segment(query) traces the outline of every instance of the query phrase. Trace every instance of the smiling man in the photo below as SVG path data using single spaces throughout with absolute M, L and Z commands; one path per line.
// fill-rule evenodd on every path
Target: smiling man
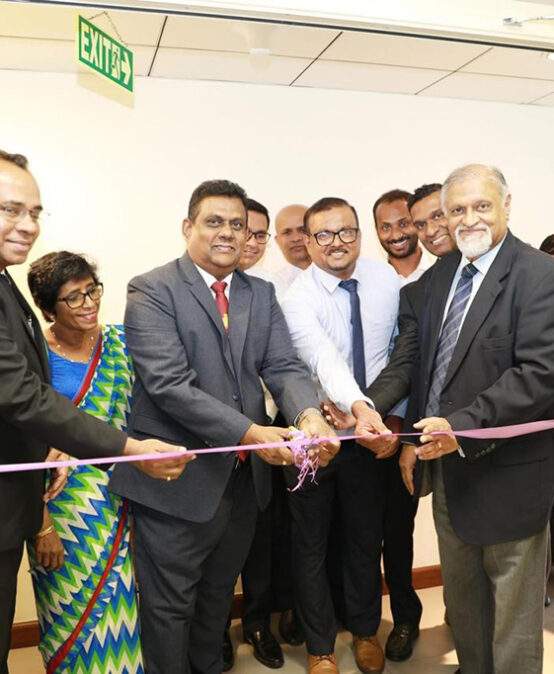
M 310 436 L 334 435 L 317 408 L 317 398 L 309 374 L 294 352 L 285 320 L 269 283 L 237 271 L 247 238 L 247 196 L 241 187 L 224 179 L 204 182 L 193 191 L 183 229 L 188 251 L 181 257 L 133 279 L 129 285 L 124 326 L 136 373 L 129 429 L 138 436 L 147 433 L 196 448 L 278 443 L 289 437 L 289 429 L 266 425 L 265 400 L 260 378 L 272 394 L 288 425 L 293 424 Z M 222 642 L 236 579 L 244 564 L 253 534 L 258 508 L 265 509 L 271 497 L 271 472 L 268 464 L 289 465 L 293 459 L 289 448 L 272 448 L 249 453 L 243 451 L 198 455 L 188 479 L 155 485 L 127 466 L 117 467 L 111 481 L 112 490 L 131 499 L 134 507 L 136 573 L 141 586 L 141 629 L 146 670 L 151 674 L 222 673 Z M 319 456 L 324 466 L 338 450 L 338 441 L 320 444 Z
M 286 265 L 277 272 L 288 288 L 300 273 L 310 265 L 311 261 L 305 242 L 304 231 L 304 217 L 307 207 L 299 204 L 291 204 L 282 208 L 277 214 L 275 221 L 276 234 L 275 239 L 286 261 Z
M 387 430 L 362 392 L 386 364 L 389 346 L 396 322 L 400 281 L 391 266 L 382 262 L 360 258 L 361 234 L 355 209 L 343 199 L 330 197 L 319 200 L 307 210 L 304 219 L 306 245 L 313 264 L 300 275 L 286 295 L 283 306 L 295 347 L 317 381 L 321 401 L 330 399 L 376 432 Z M 344 625 L 353 635 L 356 661 L 362 672 L 381 672 L 384 666 L 384 657 L 376 635 L 381 615 L 381 579 L 380 566 L 384 496 L 377 463 L 388 455 L 389 446 L 378 447 L 370 443 L 369 450 L 351 441 L 344 443 L 338 459 L 318 473 L 317 485 L 306 482 L 302 488 L 289 494 L 293 526 L 293 565 L 297 607 L 306 635 L 310 674 L 338 673 L 335 655 L 336 622 L 325 562 L 334 507 L 340 510 L 341 575 L 344 579 Z M 288 467 L 285 471 L 290 487 L 295 484 L 296 470 Z
M 416 428 L 424 431 L 423 445 L 411 454 L 418 478 L 424 461 L 431 461 L 434 518 L 437 529 L 446 602 L 462 674 L 514 673 L 535 674 L 542 672 L 542 631 L 547 527 L 554 494 L 554 439 L 551 431 L 504 440 L 457 439 L 451 435 L 429 435 L 432 431 L 488 428 L 554 418 L 554 314 L 551 307 L 554 294 L 554 265 L 551 259 L 517 239 L 508 229 L 511 199 L 504 175 L 496 168 L 472 164 L 453 171 L 442 188 L 442 201 L 451 237 L 457 240 L 459 251 L 436 263 L 419 320 L 419 351 L 410 404 L 415 406 Z
M 50 372 L 45 343 L 38 320 L 8 272 L 8 267 L 24 263 L 39 233 L 43 208 L 39 188 L 24 156 L 0 151 L 0 464 L 44 462 L 50 445 L 80 458 L 168 451 L 175 449 L 158 441 L 139 442 L 79 409 L 66 397 L 57 393 L 49 386 Z M 36 537 L 43 520 L 45 471 L 7 472 L 0 476 L 0 674 L 8 674 L 7 661 L 15 603 L 17 576 L 25 540 Z M 154 477 L 178 477 L 191 455 L 179 459 L 142 464 L 142 469 Z M 43 537 L 50 533 L 47 528 L 41 532 Z
M 442 185 L 438 183 L 423 185 L 415 189 L 408 201 L 408 205 L 414 226 L 421 243 L 429 253 L 439 258 L 443 257 L 456 250 L 456 242 L 451 236 L 441 202 L 441 193 Z
M 418 241 L 418 235 L 413 223 L 408 206 L 408 202 L 412 195 L 402 190 L 396 189 L 382 194 L 374 204 L 372 211 L 376 229 L 377 236 L 382 247 L 387 253 L 389 263 L 402 278 L 404 284 L 416 281 L 424 272 L 426 267 L 422 261 L 422 251 Z

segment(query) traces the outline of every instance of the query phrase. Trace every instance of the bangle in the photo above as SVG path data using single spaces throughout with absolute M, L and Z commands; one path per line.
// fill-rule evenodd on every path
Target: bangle
M 324 419 L 322 412 L 317 408 L 313 407 L 309 407 L 301 411 L 296 417 L 294 421 L 294 426 L 298 427 L 299 424 L 307 417 L 313 415 L 317 415 Z
M 53 524 L 44 529 L 40 530 L 35 536 L 35 538 L 41 538 L 46 536 L 55 531 Z

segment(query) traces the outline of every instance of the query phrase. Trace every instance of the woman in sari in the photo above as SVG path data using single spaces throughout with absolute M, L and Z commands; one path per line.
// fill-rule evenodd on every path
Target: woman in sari
M 86 674 L 94 672 L 105 674 L 140 674 L 144 673 L 138 631 L 135 586 L 130 546 L 130 524 L 127 502 L 107 491 L 109 472 L 90 466 L 80 466 L 70 471 L 67 482 L 61 493 L 45 505 L 43 525 L 29 549 L 29 553 L 40 628 L 40 649 L 48 674 Z M 82 409 L 116 427 L 125 430 L 129 409 L 133 372 L 121 325 L 99 326 L 98 315 L 103 288 L 98 278 L 96 268 L 80 255 L 63 251 L 45 255 L 31 265 L 27 279 L 35 302 L 51 325 L 45 333 L 49 351 L 52 386 Z

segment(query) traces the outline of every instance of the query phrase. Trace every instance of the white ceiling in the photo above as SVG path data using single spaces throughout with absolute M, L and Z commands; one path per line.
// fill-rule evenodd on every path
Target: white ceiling
M 352 89 L 554 106 L 554 61 L 547 60 L 545 52 L 510 47 L 373 33 L 354 32 L 295 25 L 274 25 L 247 21 L 134 12 L 110 11 L 110 16 L 122 40 L 130 46 L 135 56 L 135 75 L 141 76 L 246 82 L 295 86 Z M 78 12 L 89 19 L 102 10 L 0 0 L 0 69 L 72 72 L 79 70 L 75 56 L 75 29 Z M 110 21 L 104 14 L 93 20 L 101 29 L 117 38 Z M 249 55 L 251 48 L 267 48 L 271 55 L 256 58 Z

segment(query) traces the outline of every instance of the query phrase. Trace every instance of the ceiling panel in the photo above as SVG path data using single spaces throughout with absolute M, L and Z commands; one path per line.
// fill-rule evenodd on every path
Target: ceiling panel
M 3 69 L 60 72 L 76 72 L 80 70 L 85 70 L 85 66 L 79 66 L 76 59 L 74 41 L 35 39 L 13 38 L 0 37 L 0 61 Z M 135 75 L 147 75 L 154 52 L 154 48 L 136 45 L 129 45 L 134 55 Z
M 394 65 L 447 70 L 455 70 L 488 49 L 486 46 L 452 42 L 447 41 L 365 33 L 344 32 L 323 55 L 325 59 Z
M 265 67 L 257 67 L 249 55 L 236 53 L 193 50 L 159 48 L 151 76 L 174 78 L 247 82 L 270 84 L 289 84 L 312 60 L 307 59 L 272 56 Z
M 0 1 L 0 36 L 25 37 L 51 39 L 74 40 L 76 32 L 76 17 L 79 13 L 87 19 L 102 11 L 91 8 L 81 8 L 81 10 L 69 7 L 20 2 L 10 2 Z M 159 14 L 149 13 L 110 11 L 109 13 L 124 41 L 130 44 L 155 45 L 158 40 L 164 16 Z M 93 23 L 110 35 L 117 37 L 107 17 L 103 15 L 94 19 Z
M 552 93 L 533 102 L 534 105 L 553 107 L 554 107 L 554 90 Z
M 258 23 L 176 16 L 169 16 L 160 45 L 165 47 L 237 52 L 249 52 L 252 47 L 262 47 L 269 48 L 272 54 L 298 57 L 315 58 L 339 33 L 338 31 L 323 29 L 294 26 L 282 26 Z
M 493 76 L 458 72 L 452 74 L 423 91 L 420 95 L 454 98 L 460 98 L 517 103 L 528 103 L 552 91 L 552 83 L 548 81 L 511 77 Z
M 427 69 L 407 68 L 388 66 L 322 60 L 318 60 L 296 81 L 294 85 L 329 88 L 351 89 L 401 93 L 414 93 L 434 82 L 445 74 L 445 71 Z
M 460 70 L 475 73 L 490 74 L 554 80 L 554 61 L 546 59 L 546 52 L 525 50 L 515 48 L 495 47 Z

